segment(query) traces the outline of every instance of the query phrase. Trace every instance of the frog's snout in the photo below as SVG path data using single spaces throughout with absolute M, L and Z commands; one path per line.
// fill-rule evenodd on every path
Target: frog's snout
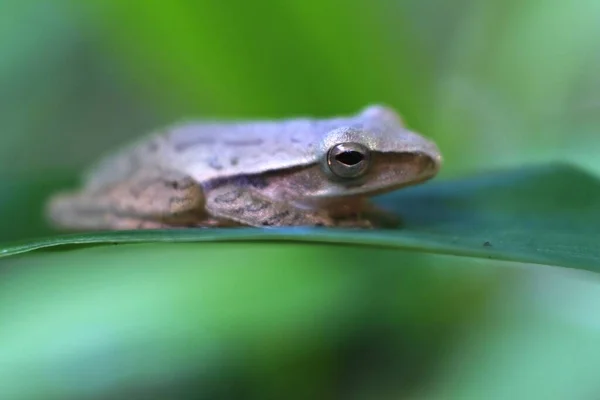
M 410 166 L 413 174 L 416 179 L 427 179 L 436 175 L 441 165 L 441 157 L 438 155 L 432 155 L 425 152 L 408 152 L 400 154 L 401 160 L 401 165 Z

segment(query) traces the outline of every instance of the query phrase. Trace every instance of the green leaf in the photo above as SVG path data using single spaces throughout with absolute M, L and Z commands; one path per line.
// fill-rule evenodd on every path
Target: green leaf
M 233 229 L 195 229 L 155 231 L 109 232 L 61 236 L 5 246 L 0 252 L 4 257 L 43 248 L 70 245 L 113 244 L 152 242 L 253 241 L 288 241 L 381 246 L 413 250 L 424 252 L 554 265 L 598 271 L 600 267 L 600 255 L 597 249 L 600 236 L 597 228 L 600 224 L 600 183 L 591 175 L 567 165 L 550 165 L 487 173 L 463 179 L 434 182 L 380 197 L 377 202 L 385 208 L 400 215 L 403 221 L 402 228 L 375 231 L 307 228 Z

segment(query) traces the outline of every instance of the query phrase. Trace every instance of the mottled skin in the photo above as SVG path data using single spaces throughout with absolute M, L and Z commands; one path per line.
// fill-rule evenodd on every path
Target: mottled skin
M 324 119 L 300 118 L 276 121 L 204 122 L 176 125 L 133 144 L 102 160 L 85 175 L 81 190 L 56 194 L 48 203 L 47 214 L 52 224 L 58 228 L 77 230 L 228 226 L 287 226 L 291 225 L 369 227 L 377 224 L 384 214 L 369 204 L 367 197 L 424 181 L 436 175 L 441 163 L 441 155 L 434 143 L 404 128 L 400 117 L 391 109 L 381 106 L 370 106 L 353 116 Z M 354 179 L 337 177 L 328 166 L 328 151 L 338 143 L 357 143 L 369 150 L 370 157 L 367 171 Z

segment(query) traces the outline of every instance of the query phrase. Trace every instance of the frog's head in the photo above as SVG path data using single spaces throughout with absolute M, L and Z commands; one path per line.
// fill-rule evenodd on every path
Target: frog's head
M 330 182 L 316 197 L 325 198 L 337 198 L 362 195 L 367 196 L 386 192 L 425 181 L 435 176 L 440 168 L 442 160 L 440 152 L 435 143 L 416 133 L 407 130 L 398 115 L 392 109 L 382 106 L 369 106 L 355 117 L 347 120 L 348 125 L 338 127 L 328 132 L 320 143 L 319 151 L 320 167 Z

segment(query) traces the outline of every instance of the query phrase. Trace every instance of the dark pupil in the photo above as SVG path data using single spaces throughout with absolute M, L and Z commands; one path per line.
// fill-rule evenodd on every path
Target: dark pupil
M 349 166 L 355 165 L 362 161 L 364 158 L 363 154 L 359 152 L 355 151 L 348 151 L 341 153 L 335 157 L 337 161 L 338 161 L 346 165 L 351 165 Z

